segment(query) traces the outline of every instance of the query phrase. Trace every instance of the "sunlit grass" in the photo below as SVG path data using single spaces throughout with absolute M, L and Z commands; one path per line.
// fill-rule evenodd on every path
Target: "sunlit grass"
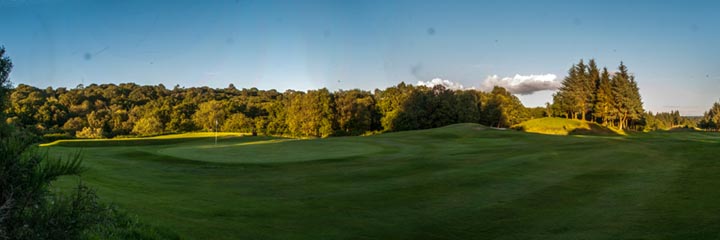
M 45 148 L 53 155 L 66 155 L 82 149 L 86 171 L 81 181 L 95 188 L 104 200 L 113 202 L 141 217 L 143 221 L 171 229 L 188 239 L 564 239 L 716 239 L 720 234 L 720 192 L 714 189 L 720 182 L 720 134 L 704 132 L 661 132 L 623 136 L 601 136 L 591 135 L 559 136 L 495 130 L 475 124 L 459 124 L 435 129 L 401 132 L 362 137 L 345 137 L 307 140 L 292 140 L 270 137 L 223 137 L 215 146 L 213 138 L 181 138 L 157 139 L 151 144 L 142 139 L 119 146 L 116 142 L 88 141 Z M 55 187 L 67 187 L 76 182 L 76 178 L 63 178 Z
M 597 123 L 573 119 L 557 118 L 551 118 L 542 118 L 530 120 L 513 126 L 513 128 L 527 132 L 534 133 L 557 135 L 626 135 L 625 131 L 609 127 L 603 126 Z

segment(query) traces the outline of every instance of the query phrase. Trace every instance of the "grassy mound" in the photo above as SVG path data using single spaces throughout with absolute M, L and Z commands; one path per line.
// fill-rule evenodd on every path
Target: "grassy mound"
M 548 134 L 553 135 L 625 135 L 624 132 L 603 126 L 593 122 L 589 122 L 572 119 L 558 118 L 540 118 L 527 121 L 513 126 L 514 129 L 532 133 Z

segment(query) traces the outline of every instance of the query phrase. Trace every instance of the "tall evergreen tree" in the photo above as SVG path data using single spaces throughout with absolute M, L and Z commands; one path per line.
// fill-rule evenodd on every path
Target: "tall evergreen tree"
M 589 117 L 594 121 L 596 120 L 593 113 L 594 113 L 595 104 L 597 101 L 597 86 L 599 85 L 600 77 L 600 72 L 598 67 L 594 59 L 590 59 L 585 76 L 584 82 L 585 92 L 587 94 L 585 99 L 588 113 Z
M 604 125 L 608 124 L 608 120 L 612 120 L 613 101 L 612 88 L 611 82 L 610 75 L 607 68 L 603 68 L 603 70 L 601 74 L 597 85 L 595 101 L 593 113 L 596 120 L 601 120 Z
M 633 120 L 638 120 L 643 112 L 644 112 L 638 86 L 634 80 L 634 77 L 630 75 L 626 66 L 621 62 L 617 73 L 614 74 L 611 81 L 615 108 L 613 113 L 616 120 L 617 118 L 617 126 L 619 129 L 623 129 L 627 128 L 630 121 Z
M 573 119 L 578 119 L 585 120 L 587 114 L 591 108 L 592 104 L 592 88 L 594 84 L 589 83 L 591 80 L 588 73 L 588 66 L 585 65 L 583 60 L 580 60 L 578 64 L 573 65 L 568 71 L 568 76 L 563 81 L 559 91 L 554 98 L 560 110 L 564 112 L 568 112 L 567 116 Z
M 629 121 L 632 121 L 632 123 L 638 122 L 642 117 L 642 116 L 645 111 L 643 107 L 643 104 L 641 96 L 639 92 L 639 88 L 636 81 L 634 75 L 629 75 L 630 98 L 630 102 L 629 106 L 630 110 Z

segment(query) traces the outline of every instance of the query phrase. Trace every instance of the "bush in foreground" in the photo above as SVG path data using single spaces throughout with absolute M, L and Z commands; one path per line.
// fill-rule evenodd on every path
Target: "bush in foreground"
M 33 137 L 5 126 L 0 126 L 0 239 L 22 240 L 27 239 L 179 239 L 176 235 L 166 231 L 162 231 L 141 223 L 128 215 L 99 202 L 97 196 L 93 190 L 81 184 L 67 194 L 61 194 L 50 191 L 49 187 L 53 181 L 62 176 L 78 174 L 82 172 L 80 155 L 76 154 L 68 159 L 51 159 L 46 155 L 39 153 L 33 143 Z

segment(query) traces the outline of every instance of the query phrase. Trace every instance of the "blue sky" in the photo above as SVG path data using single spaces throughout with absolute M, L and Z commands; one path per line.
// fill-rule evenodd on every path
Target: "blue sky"
M 613 69 L 623 60 L 636 76 L 647 109 L 654 111 L 680 110 L 685 115 L 699 115 L 720 98 L 720 32 L 719 3 L 710 1 L 532 1 L 248 1 L 109 1 L 0 0 L 0 45 L 4 45 L 16 65 L 10 79 L 16 84 L 24 83 L 39 87 L 74 87 L 80 84 L 134 82 L 140 84 L 225 87 L 231 83 L 238 87 L 284 90 L 288 89 L 303 90 L 325 87 L 332 89 L 381 89 L 401 82 L 412 83 L 440 78 L 471 87 L 479 87 L 492 75 L 502 77 L 553 74 L 562 79 L 571 65 L 581 59 L 595 58 L 599 64 Z M 527 106 L 537 106 L 551 100 L 552 91 L 541 91 L 519 96 Z

